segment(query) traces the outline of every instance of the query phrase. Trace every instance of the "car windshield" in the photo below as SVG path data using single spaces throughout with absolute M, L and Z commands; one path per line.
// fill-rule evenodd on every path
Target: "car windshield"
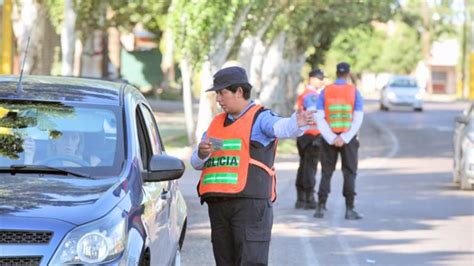
M 116 175 L 120 173 L 124 157 L 122 135 L 120 113 L 118 107 L 112 106 L 73 104 L 27 101 L 0 101 L 0 168 L 4 169 L 16 165 L 43 165 L 53 167 L 66 168 L 95 177 Z
M 389 86 L 392 87 L 403 88 L 412 89 L 416 89 L 417 87 L 417 83 L 415 79 L 402 78 L 398 78 L 390 81 Z

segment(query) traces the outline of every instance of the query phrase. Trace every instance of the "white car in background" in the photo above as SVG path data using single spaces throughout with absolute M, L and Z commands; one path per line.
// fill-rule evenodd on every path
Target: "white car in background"
M 388 81 L 386 85 L 382 88 L 381 92 L 380 103 L 380 110 L 387 111 L 396 106 L 407 106 L 412 108 L 416 111 L 423 111 L 423 98 L 424 90 L 418 86 L 418 84 L 415 78 L 410 76 L 392 76 Z
M 453 172 L 453 182 L 460 184 L 461 189 L 466 190 L 472 190 L 474 185 L 474 103 L 460 115 L 455 118 L 456 124 L 453 136 L 454 151 Z

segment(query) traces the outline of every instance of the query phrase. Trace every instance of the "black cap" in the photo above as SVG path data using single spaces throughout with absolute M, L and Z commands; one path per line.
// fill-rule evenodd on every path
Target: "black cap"
M 235 84 L 247 84 L 252 87 L 249 83 L 245 69 L 237 66 L 230 67 L 224 68 L 216 72 L 214 76 L 213 87 L 205 91 L 217 91 L 228 87 Z
M 342 62 L 337 64 L 337 68 L 336 72 L 342 74 L 346 74 L 350 72 L 350 66 L 349 64 L 345 62 Z
M 308 75 L 310 77 L 316 77 L 321 80 L 323 80 L 325 77 L 324 72 L 322 70 L 318 69 L 314 69 L 310 71 Z

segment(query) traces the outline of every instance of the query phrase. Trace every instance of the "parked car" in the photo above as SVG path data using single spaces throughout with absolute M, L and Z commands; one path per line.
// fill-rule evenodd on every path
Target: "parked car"
M 455 118 L 455 128 L 453 136 L 454 155 L 453 166 L 453 182 L 460 184 L 461 189 L 465 190 L 469 190 L 473 189 L 474 181 L 474 103 L 460 115 Z
M 184 165 L 181 160 L 167 155 L 152 111 L 147 101 L 139 91 L 130 85 L 105 81 L 58 77 L 27 76 L 23 78 L 22 87 L 18 86 L 18 76 L 0 76 L 0 265 L 80 265 L 84 264 L 131 265 L 179 265 L 181 248 L 185 237 L 187 214 L 186 204 L 176 181 L 184 173 Z
M 410 76 L 391 76 L 386 85 L 382 88 L 381 92 L 380 103 L 380 110 L 387 111 L 396 106 L 407 106 L 412 108 L 416 111 L 423 111 L 423 98 L 424 90 L 418 86 L 417 82 L 415 78 Z

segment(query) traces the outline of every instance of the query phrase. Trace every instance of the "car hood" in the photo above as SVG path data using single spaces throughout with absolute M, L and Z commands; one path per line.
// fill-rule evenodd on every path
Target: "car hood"
M 13 216 L 39 218 L 47 218 L 60 220 L 75 224 L 81 224 L 98 218 L 104 215 L 120 202 L 121 196 L 125 193 L 114 193 L 121 188 L 121 183 L 117 178 L 97 179 L 89 179 L 72 177 L 42 175 L 36 174 L 20 174 L 18 173 L 14 175 L 8 174 L 0 174 L 0 216 L 8 215 Z

